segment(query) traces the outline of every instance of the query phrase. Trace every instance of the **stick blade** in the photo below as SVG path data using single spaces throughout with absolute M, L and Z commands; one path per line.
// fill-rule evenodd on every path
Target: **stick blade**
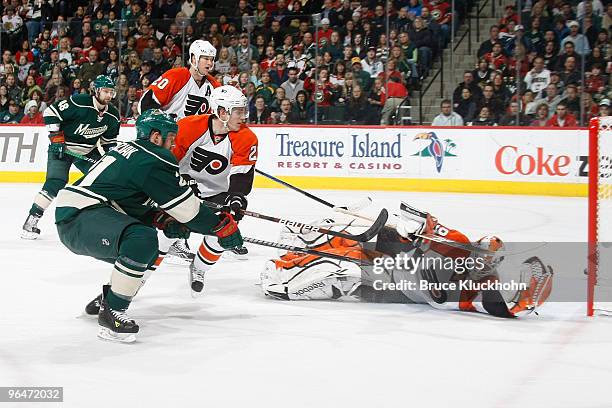
M 389 215 L 388 211 L 384 208 L 383 208 L 376 219 L 370 227 L 369 229 L 360 234 L 354 236 L 355 241 L 365 242 L 369 241 L 376 236 L 377 236 L 381 229 L 384 228 L 388 219 Z

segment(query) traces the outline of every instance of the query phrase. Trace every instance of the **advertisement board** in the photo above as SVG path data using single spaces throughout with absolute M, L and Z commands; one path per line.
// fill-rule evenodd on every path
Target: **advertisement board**
M 253 126 L 259 140 L 258 168 L 306 188 L 358 189 L 413 191 L 433 191 L 495 193 L 542 194 L 580 196 L 586 194 L 588 147 L 586 129 L 483 128 L 373 127 L 359 127 Z M 0 181 L 10 182 L 43 181 L 48 143 L 44 126 L 0 126 Z M 134 126 L 126 126 L 121 129 L 120 139 L 125 141 L 133 138 L 135 134 Z M 278 187 L 270 181 L 258 176 L 255 185 L 260 187 Z

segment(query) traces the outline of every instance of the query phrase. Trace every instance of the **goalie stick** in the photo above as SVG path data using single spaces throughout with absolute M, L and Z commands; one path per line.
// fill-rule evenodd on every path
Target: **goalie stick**
M 263 246 L 286 250 L 289 251 L 302 253 L 344 261 L 356 263 L 358 265 L 363 265 L 370 266 L 374 264 L 371 261 L 358 259 L 349 257 L 325 252 L 307 248 L 284 244 L 258 239 L 246 237 L 242 237 L 244 241 L 250 243 Z
M 267 173 L 257 169 L 255 169 L 256 172 L 278 183 L 302 194 L 332 209 L 337 212 L 372 222 L 374 221 L 372 218 L 356 213 L 357 209 L 345 207 L 337 206 L 323 199 L 303 190 Z M 437 235 L 431 234 L 427 235 L 423 234 L 414 234 L 415 236 L 461 249 L 467 250 L 486 255 L 491 255 L 495 252 L 469 244 L 456 242 Z M 395 229 L 395 224 L 386 224 L 385 226 Z
M 388 213 L 386 209 L 383 209 L 367 230 L 359 234 L 355 235 L 332 230 L 325 228 L 286 219 L 266 215 L 247 210 L 241 210 L 242 214 L 252 217 L 286 225 L 290 227 L 299 228 L 299 233 L 315 232 L 361 242 L 366 242 L 375 237 L 386 224 L 388 217 Z M 217 210 L 224 208 L 224 205 L 218 204 L 203 200 L 204 204 L 209 207 Z
M 291 189 L 312 199 L 322 204 L 335 210 L 336 208 L 343 209 L 349 211 L 357 211 L 364 208 L 373 202 L 372 201 L 371 197 L 367 197 L 350 206 L 337 206 L 315 195 L 290 184 L 276 177 L 269 174 L 258 169 L 255 169 L 255 172 L 273 181 Z

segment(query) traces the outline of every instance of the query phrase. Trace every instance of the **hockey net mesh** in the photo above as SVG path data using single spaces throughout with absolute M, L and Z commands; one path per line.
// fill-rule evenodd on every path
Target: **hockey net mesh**
M 597 159 L 598 176 L 597 174 L 596 218 L 589 220 L 594 226 L 596 233 L 596 254 L 597 270 L 595 286 L 595 306 L 597 310 L 609 312 L 612 308 L 612 201 L 612 116 L 598 118 L 597 138 L 598 158 L 590 156 L 589 160 Z

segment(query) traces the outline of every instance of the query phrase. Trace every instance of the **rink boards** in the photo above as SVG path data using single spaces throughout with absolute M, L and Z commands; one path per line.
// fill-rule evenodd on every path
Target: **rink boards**
M 259 142 L 257 168 L 304 188 L 360 190 L 416 191 L 574 196 L 586 196 L 588 174 L 588 133 L 587 129 L 472 127 L 434 128 L 430 127 L 254 126 Z M 0 182 L 43 182 L 46 165 L 46 151 L 49 144 L 44 126 L 5 125 L 0 127 Z M 121 140 L 129 140 L 135 136 L 134 126 L 123 126 L 120 135 Z M 255 183 L 256 187 L 280 187 L 276 183 L 258 176 Z M 75 180 L 80 173 L 76 172 L 70 176 Z

